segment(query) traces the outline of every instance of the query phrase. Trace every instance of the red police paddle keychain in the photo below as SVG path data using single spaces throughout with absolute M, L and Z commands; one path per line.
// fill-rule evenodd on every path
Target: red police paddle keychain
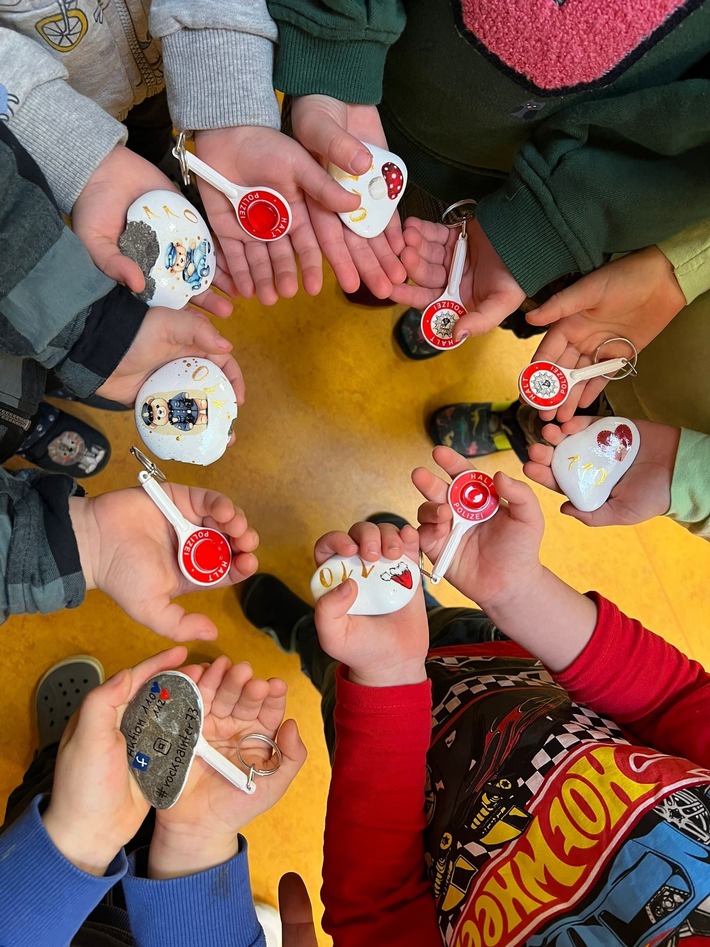
M 181 131 L 172 154 L 179 160 L 185 185 L 189 184 L 191 171 L 225 195 L 234 207 L 239 224 L 246 233 L 258 240 L 264 242 L 274 241 L 286 235 L 291 227 L 292 215 L 289 204 L 280 192 L 268 187 L 244 187 L 230 181 L 186 149 L 185 145 L 186 133 Z
M 466 232 L 466 217 L 461 224 L 461 233 L 456 241 L 446 289 L 440 297 L 428 305 L 421 315 L 421 333 L 428 344 L 437 350 L 449 350 L 459 347 L 466 340 L 456 341 L 453 337 L 453 330 L 457 321 L 467 313 L 460 296 L 460 286 L 468 251 L 468 240 Z
M 131 446 L 130 451 L 145 468 L 138 475 L 139 481 L 152 500 L 174 528 L 178 538 L 178 565 L 183 575 L 191 582 L 200 586 L 211 586 L 222 580 L 228 573 L 232 558 L 232 551 L 228 539 L 219 531 L 210 527 L 198 526 L 185 518 L 165 492 L 159 483 L 167 480 L 165 476 L 150 459 L 137 448 Z
M 445 575 L 466 532 L 472 528 L 492 518 L 499 509 L 500 500 L 491 477 L 482 471 L 468 470 L 456 476 L 448 488 L 447 502 L 453 512 L 453 528 L 433 567 L 432 572 L 429 576 L 432 585 L 438 584 Z

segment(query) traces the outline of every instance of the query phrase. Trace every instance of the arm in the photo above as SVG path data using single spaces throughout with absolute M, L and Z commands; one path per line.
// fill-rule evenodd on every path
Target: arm
M 686 303 L 690 304 L 698 296 L 710 289 L 710 236 L 710 219 L 706 219 L 699 223 L 688 227 L 680 233 L 659 242 L 658 247 L 672 264 L 675 276 L 685 297 Z
M 75 201 L 98 166 L 116 146 L 127 141 L 126 128 L 90 99 L 72 89 L 67 80 L 67 71 L 60 61 L 44 49 L 41 44 L 8 28 L 0 26 L 0 81 L 14 99 L 8 117 L 13 134 L 36 158 L 63 213 L 70 213 Z
M 50 837 L 42 821 L 42 815 L 46 809 L 46 801 L 37 796 L 23 814 L 0 837 L 0 889 L 4 893 L 0 903 L 0 927 L 4 943 L 18 947 L 30 947 L 37 944 L 54 947 L 68 944 L 83 922 L 107 892 L 125 875 L 126 856 L 121 850 L 101 874 L 93 874 L 77 866 L 59 850 Z
M 586 273 L 601 266 L 608 254 L 641 248 L 664 239 L 707 216 L 710 205 L 710 181 L 707 175 L 707 99 L 710 83 L 705 79 L 687 79 L 602 101 L 586 102 L 565 109 L 540 125 L 518 153 L 506 189 L 480 201 L 477 217 L 490 241 L 523 290 L 530 296 L 558 276 L 574 272 Z M 694 201 L 686 200 L 691 181 Z
M 710 675 L 696 662 L 691 660 L 659 636 L 645 629 L 637 620 L 629 619 L 613 604 L 595 594 L 598 613 L 596 626 L 588 643 L 577 659 L 564 671 L 554 676 L 575 701 L 586 704 L 625 727 L 643 744 L 706 766 L 710 765 L 710 734 L 706 725 L 710 702 Z M 619 668 L 628 668 L 632 673 L 619 675 Z
M 425 826 L 424 799 L 427 750 L 431 731 L 431 691 L 424 664 L 428 646 L 428 629 L 421 591 L 403 608 L 389 616 L 348 616 L 358 590 L 350 579 L 318 599 L 315 617 L 320 643 L 326 652 L 348 666 L 338 671 L 335 718 L 337 738 L 326 820 L 323 898 L 326 910 L 325 927 L 343 947 L 372 943 L 433 945 L 440 943 L 432 889 L 425 872 L 423 833 Z M 333 555 L 348 556 L 358 554 L 364 562 L 376 562 L 381 556 L 395 562 L 403 553 L 412 558 L 417 556 L 417 535 L 409 525 L 400 532 L 391 526 L 358 523 L 347 534 L 336 532 L 322 537 L 315 546 L 316 563 L 320 565 Z
M 423 834 L 426 823 L 423 806 L 425 763 L 431 728 L 431 688 L 429 682 L 391 687 L 367 687 L 350 682 L 345 668 L 338 671 L 335 718 L 337 739 L 326 817 L 322 897 L 325 907 L 324 928 L 340 947 L 359 947 L 363 944 L 434 945 L 440 943 L 431 884 L 425 876 Z
M 671 519 L 685 526 L 693 533 L 710 541 L 710 487 L 708 483 L 707 472 L 710 461 L 710 436 L 681 428 L 680 438 L 671 485 L 670 507 L 666 515 Z

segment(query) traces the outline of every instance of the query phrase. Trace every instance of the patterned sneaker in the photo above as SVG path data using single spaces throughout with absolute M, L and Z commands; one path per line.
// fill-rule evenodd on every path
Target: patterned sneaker
M 443 351 L 435 349 L 425 339 L 421 331 L 421 323 L 422 313 L 413 307 L 404 312 L 396 324 L 393 331 L 394 339 L 398 346 L 406 357 L 412 360 L 426 360 L 439 356 Z
M 110 457 L 111 450 L 109 442 L 104 435 L 84 422 L 42 401 L 33 426 L 17 452 L 19 456 L 45 470 L 58 473 L 65 473 L 77 479 L 95 475 L 105 468 Z

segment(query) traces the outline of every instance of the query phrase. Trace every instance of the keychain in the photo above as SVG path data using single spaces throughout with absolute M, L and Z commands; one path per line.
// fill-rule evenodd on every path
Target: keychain
M 131 447 L 130 451 L 145 468 L 138 475 L 139 482 L 173 527 L 178 537 L 178 565 L 184 576 L 192 583 L 202 586 L 211 586 L 223 579 L 228 573 L 232 557 L 231 547 L 227 538 L 218 530 L 208 527 L 195 525 L 184 517 L 160 485 L 168 479 L 144 453 L 135 447 Z
M 246 233 L 260 241 L 271 242 L 287 234 L 291 226 L 292 216 L 289 204 L 280 192 L 268 187 L 243 187 L 230 181 L 186 149 L 185 144 L 186 136 L 185 132 L 180 132 L 172 154 L 179 160 L 185 185 L 190 185 L 190 172 L 206 181 L 226 196 L 233 205 L 237 215 L 237 220 Z
M 457 321 L 467 313 L 460 296 L 460 285 L 465 266 L 468 248 L 467 222 L 475 216 L 476 200 L 466 198 L 451 205 L 442 213 L 442 223 L 450 229 L 461 228 L 461 233 L 455 245 L 446 289 L 440 297 L 428 305 L 422 314 L 421 325 L 421 332 L 428 345 L 440 350 L 450 350 L 462 345 L 464 340 L 457 342 L 453 339 L 453 329 Z
M 453 513 L 453 527 L 446 542 L 433 567 L 432 573 L 428 576 L 432 585 L 438 584 L 445 575 L 466 532 L 475 526 L 492 518 L 499 509 L 500 501 L 491 477 L 482 471 L 468 470 L 456 476 L 449 486 L 447 494 L 447 502 Z
M 614 380 L 610 375 L 626 368 L 626 373 L 616 378 L 625 377 L 629 374 L 637 374 L 634 365 L 627 358 L 619 357 L 610 359 L 577 369 L 566 369 L 548 361 L 534 361 L 524 368 L 519 377 L 519 390 L 521 398 L 531 406 L 540 410 L 551 410 L 561 406 L 568 398 L 572 387 L 580 382 L 602 376 Z
M 282 764 L 282 753 L 275 741 L 265 734 L 257 732 L 248 733 L 241 737 L 236 746 L 236 756 L 244 772 L 203 738 L 204 708 L 201 694 L 196 684 L 184 673 L 177 671 L 164 671 L 147 681 L 128 704 L 122 718 L 120 728 L 126 742 L 127 763 L 146 800 L 157 809 L 169 808 L 177 802 L 185 786 L 194 758 L 199 757 L 235 787 L 248 794 L 253 794 L 256 789 L 254 778 L 272 776 Z M 242 754 L 254 742 L 264 744 L 270 748 L 273 765 L 268 768 L 259 768 L 245 761 Z

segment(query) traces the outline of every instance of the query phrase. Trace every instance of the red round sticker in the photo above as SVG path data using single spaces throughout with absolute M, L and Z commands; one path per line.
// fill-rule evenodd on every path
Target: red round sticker
M 464 472 L 456 477 L 449 486 L 448 495 L 448 502 L 451 507 L 461 518 L 471 522 L 483 522 L 491 518 L 498 510 L 500 503 L 492 478 L 484 472 L 471 470 Z
M 197 582 L 205 584 L 212 584 L 221 580 L 228 572 L 232 557 L 230 545 L 226 538 L 218 531 L 210 528 L 197 528 L 188 538 L 183 545 L 181 553 L 183 567 L 190 578 Z
M 275 240 L 285 235 L 289 230 L 291 223 L 291 212 L 288 204 L 278 193 L 266 188 L 249 190 L 239 201 L 237 210 L 239 222 L 245 231 L 258 240 L 267 241 Z
M 521 395 L 526 402 L 535 408 L 548 409 L 556 407 L 565 401 L 569 392 L 570 385 L 566 375 L 556 364 L 545 361 L 536 361 L 525 367 L 519 377 L 519 388 Z
M 442 350 L 452 349 L 462 345 L 463 341 L 457 342 L 453 337 L 453 330 L 457 320 L 468 313 L 462 304 L 452 299 L 438 299 L 429 305 L 422 314 L 421 325 L 421 331 L 428 344 L 435 348 Z

